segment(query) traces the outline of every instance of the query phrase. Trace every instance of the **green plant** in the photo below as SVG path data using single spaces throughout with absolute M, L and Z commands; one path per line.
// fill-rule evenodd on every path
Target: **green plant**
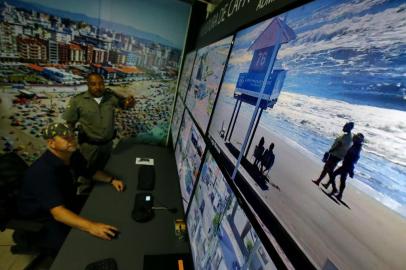
M 251 252 L 254 246 L 253 242 L 250 240 L 246 240 L 245 244 L 248 251 Z

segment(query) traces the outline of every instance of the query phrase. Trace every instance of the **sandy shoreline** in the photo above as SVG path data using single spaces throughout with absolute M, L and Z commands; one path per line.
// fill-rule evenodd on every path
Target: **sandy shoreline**
M 253 180 L 249 181 L 256 191 L 270 207 L 281 222 L 311 259 L 318 267 L 322 267 L 328 258 L 340 269 L 402 269 L 406 263 L 404 252 L 406 248 L 406 220 L 393 211 L 351 185 L 347 185 L 343 199 L 351 209 L 336 203 L 323 193 L 321 189 L 315 186 L 310 180 L 319 176 L 323 163 L 310 158 L 297 147 L 290 144 L 286 140 L 259 127 L 248 158 L 251 159 L 252 152 L 260 137 L 264 135 L 267 147 L 271 141 L 275 143 L 275 163 L 269 175 L 272 183 L 280 187 L 280 191 L 270 186 L 268 190 L 262 190 Z M 225 118 L 227 124 L 231 114 L 232 106 L 226 106 L 216 112 L 217 118 L 213 118 L 212 130 L 220 130 L 222 122 Z M 243 127 L 248 125 L 249 121 L 248 117 L 241 111 L 235 130 L 247 130 Z M 233 142 L 242 142 L 244 134 L 234 133 Z M 217 131 L 210 133 L 219 139 Z M 227 151 L 225 147 L 221 144 L 222 151 Z M 248 173 L 242 173 L 248 178 Z

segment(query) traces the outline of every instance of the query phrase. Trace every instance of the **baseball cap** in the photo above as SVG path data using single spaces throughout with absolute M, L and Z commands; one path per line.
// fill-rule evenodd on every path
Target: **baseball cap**
M 74 134 L 72 130 L 65 124 L 61 123 L 54 123 L 49 125 L 43 129 L 43 138 L 46 139 L 51 139 L 55 137 L 56 136 L 74 136 Z

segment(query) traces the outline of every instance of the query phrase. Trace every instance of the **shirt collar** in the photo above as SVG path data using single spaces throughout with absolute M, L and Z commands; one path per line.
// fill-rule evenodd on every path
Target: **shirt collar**
M 66 166 L 63 160 L 58 157 L 50 151 L 48 150 L 45 151 L 44 156 L 45 160 L 53 166 L 56 167 Z
M 111 95 L 109 91 L 106 91 L 102 97 L 101 103 L 102 102 L 104 102 L 109 99 Z M 92 101 L 95 97 L 90 94 L 88 90 L 86 90 L 85 94 L 84 92 L 84 97 L 88 99 L 92 99 Z

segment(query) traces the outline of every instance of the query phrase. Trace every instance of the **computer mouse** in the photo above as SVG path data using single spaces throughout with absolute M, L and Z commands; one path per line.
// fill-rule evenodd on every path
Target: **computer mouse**
M 120 231 L 112 230 L 111 230 L 114 234 L 114 236 L 111 236 L 111 239 L 114 240 L 119 238 L 121 232 Z

